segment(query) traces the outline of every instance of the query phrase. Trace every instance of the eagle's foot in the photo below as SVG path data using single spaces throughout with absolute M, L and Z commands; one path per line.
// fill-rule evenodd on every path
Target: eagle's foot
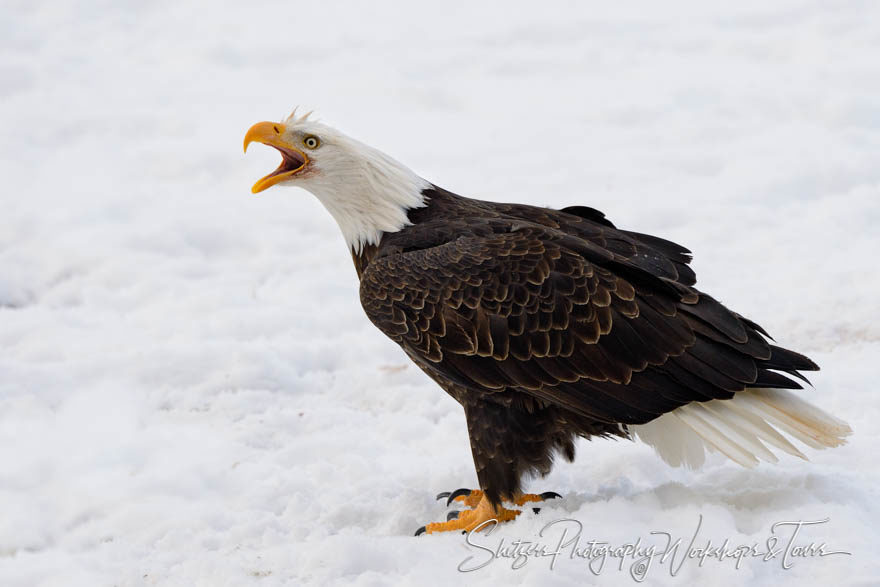
M 483 494 L 482 490 L 473 490 L 465 488 L 461 488 L 451 492 L 441 492 L 436 496 L 436 500 L 447 499 L 446 505 L 451 506 L 453 501 L 457 501 L 470 508 L 475 508 L 482 498 Z
M 418 536 L 423 533 L 433 533 L 451 531 L 469 532 L 477 528 L 481 530 L 492 526 L 491 521 L 504 522 L 515 519 L 521 512 L 520 510 L 507 509 L 501 506 L 495 508 L 480 491 L 476 505 L 471 509 L 458 512 L 458 515 L 444 522 L 436 523 L 430 523 L 416 531 L 415 535 Z M 463 494 L 461 501 L 467 502 Z
M 491 520 L 502 522 L 513 520 L 522 511 L 500 507 L 495 509 L 481 490 L 474 490 L 462 488 L 451 492 L 443 492 L 437 495 L 438 500 L 446 498 L 448 506 L 457 501 L 471 509 L 448 512 L 446 523 L 432 523 L 422 527 L 416 532 L 416 536 L 425 533 L 431 533 L 458 530 L 468 532 L 476 528 L 484 529 L 492 525 L 485 523 Z M 515 499 L 511 500 L 515 505 L 522 506 L 528 503 L 537 502 L 562 497 L 556 492 L 545 492 L 541 494 L 519 494 Z M 540 510 L 533 508 L 536 513 Z
M 481 490 L 475 489 L 460 488 L 452 492 L 442 492 L 437 495 L 436 499 L 440 500 L 446 497 L 448 506 L 452 505 L 453 501 L 457 501 L 470 508 L 475 508 L 482 498 L 484 493 Z M 520 494 L 511 502 L 516 505 L 521 506 L 527 503 L 544 501 L 550 499 L 561 498 L 561 495 L 555 492 L 549 491 L 538 494 Z

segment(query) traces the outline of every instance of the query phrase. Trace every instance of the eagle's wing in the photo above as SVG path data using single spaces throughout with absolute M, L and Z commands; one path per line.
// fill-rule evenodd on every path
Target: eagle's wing
M 641 236 L 603 227 L 603 241 L 534 223 L 516 221 L 504 233 L 484 234 L 469 232 L 438 246 L 398 250 L 379 256 L 368 265 L 361 279 L 361 303 L 372 322 L 399 344 L 425 368 L 475 392 L 490 394 L 513 389 L 602 422 L 641 424 L 689 402 L 728 397 L 748 386 L 799 388 L 799 384 L 769 369 L 789 371 L 817 368 L 808 358 L 768 344 L 754 325 L 668 271 L 670 263 L 662 247 L 683 249 L 666 241 L 639 241 L 638 251 L 626 256 L 609 239 L 631 242 Z

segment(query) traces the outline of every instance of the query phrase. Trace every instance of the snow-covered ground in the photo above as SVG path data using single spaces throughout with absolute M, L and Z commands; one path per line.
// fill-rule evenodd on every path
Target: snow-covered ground
M 506 559 L 463 575 L 456 569 L 469 555 L 485 562 L 486 550 L 467 546 L 462 535 L 411 536 L 417 526 L 446 517 L 434 493 L 476 483 L 461 409 L 369 324 L 359 306 L 355 272 L 333 220 L 307 192 L 276 188 L 253 197 L 250 184 L 277 165 L 277 153 L 259 146 L 241 154 L 242 135 L 254 121 L 282 118 L 296 103 L 316 110 L 321 119 L 399 158 L 425 177 L 463 195 L 554 206 L 585 204 L 603 210 L 618 226 L 665 236 L 692 248 L 701 287 L 767 328 L 781 344 L 807 353 L 822 366 L 806 396 L 851 423 L 856 433 L 845 447 L 750 470 L 716 459 L 699 473 L 667 468 L 647 447 L 629 442 L 582 442 L 577 461 L 530 485 L 566 496 L 477 541 L 494 549 L 500 537 L 535 541 L 546 523 L 568 517 L 584 524 L 583 541 L 662 543 L 649 532 L 662 529 L 688 542 L 702 516 L 699 540 L 763 547 L 775 521 L 831 519 L 803 530 L 797 544 L 821 543 L 853 554 L 799 558 L 785 571 L 780 560 L 688 561 L 671 577 L 669 560 L 648 570 L 652 584 L 875 584 L 880 576 L 877 448 L 880 281 L 880 7 L 874 2 L 653 2 L 609 11 L 609 3 L 268 2 L 227 3 L 4 0 L 0 11 L 0 585 L 567 584 L 632 584 L 628 567 L 611 560 L 597 577 L 581 559 L 533 559 L 516 571 Z M 560 533 L 550 528 L 543 539 L 552 546 Z

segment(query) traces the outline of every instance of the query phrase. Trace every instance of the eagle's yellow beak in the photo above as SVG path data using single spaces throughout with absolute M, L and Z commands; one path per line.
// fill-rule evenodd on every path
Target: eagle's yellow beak
M 257 193 L 291 177 L 305 168 L 309 161 L 308 157 L 300 150 L 292 145 L 284 138 L 286 129 L 282 123 L 260 122 L 251 127 L 246 133 L 243 146 L 245 152 L 252 141 L 272 146 L 281 153 L 283 158 L 282 162 L 276 170 L 257 181 L 252 188 L 252 193 Z

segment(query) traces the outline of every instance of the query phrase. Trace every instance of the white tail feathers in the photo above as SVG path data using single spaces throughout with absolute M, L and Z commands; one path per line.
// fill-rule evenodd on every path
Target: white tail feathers
M 738 393 L 731 399 L 689 403 L 644 425 L 630 426 L 630 431 L 642 441 L 652 446 L 663 460 L 673 466 L 701 467 L 705 459 L 705 450 L 718 451 L 744 467 L 754 467 L 759 461 L 778 462 L 770 447 L 807 460 L 805 455 L 780 433 L 786 434 L 812 448 L 821 449 L 845 444 L 845 439 L 852 431 L 849 425 L 784 389 L 749 389 Z

